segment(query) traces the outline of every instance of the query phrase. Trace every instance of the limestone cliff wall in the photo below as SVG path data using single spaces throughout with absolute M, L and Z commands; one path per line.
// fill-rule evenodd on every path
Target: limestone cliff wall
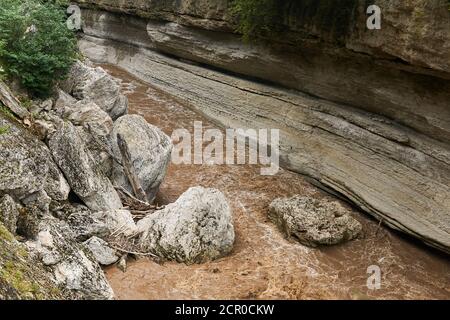
M 95 7 L 146 18 L 139 20 L 116 16 L 106 25 L 101 23 L 101 18 L 94 10 L 85 14 L 86 34 L 99 33 L 103 37 L 121 37 L 125 40 L 173 55 L 237 73 L 265 80 L 330 100 L 351 105 L 372 112 L 381 114 L 442 141 L 450 141 L 450 22 L 450 13 L 446 0 L 386 1 L 381 0 L 375 1 L 382 9 L 382 29 L 373 31 L 366 28 L 366 1 L 347 0 L 330 5 L 330 1 L 301 1 L 286 7 L 282 24 L 285 32 L 268 44 L 243 44 L 238 35 L 234 34 L 235 23 L 229 14 L 229 0 L 178 1 L 143 1 L 83 0 L 79 3 L 90 8 Z M 117 33 L 123 19 L 127 19 L 127 24 L 133 25 L 137 34 Z
M 238 35 L 233 32 L 235 24 L 227 9 L 230 3 L 226 0 L 176 1 L 142 1 L 82 0 L 84 31 L 80 46 L 86 55 L 96 61 L 115 63 L 156 86 L 176 96 L 224 126 L 235 127 L 278 128 L 282 130 L 282 156 L 284 166 L 313 178 L 326 187 L 347 197 L 364 210 L 393 227 L 413 235 L 434 246 L 448 252 L 450 245 L 450 64 L 450 13 L 447 0 L 375 1 L 383 11 L 382 30 L 372 31 L 366 29 L 365 1 L 337 1 L 333 7 L 324 5 L 331 1 L 296 1 L 287 1 L 280 22 L 285 31 L 282 36 L 265 43 L 243 43 Z M 185 60 L 200 63 L 195 66 Z

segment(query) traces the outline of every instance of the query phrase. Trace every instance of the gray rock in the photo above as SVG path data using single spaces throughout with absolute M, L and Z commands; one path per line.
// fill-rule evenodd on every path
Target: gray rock
M 33 126 L 35 129 L 36 133 L 40 138 L 41 140 L 45 140 L 49 134 L 51 134 L 56 131 L 56 130 L 55 126 L 53 122 L 42 119 L 36 119 L 33 124 Z
M 91 154 L 74 126 L 68 122 L 64 122 L 50 138 L 48 143 L 54 159 L 64 173 L 72 189 L 92 211 L 120 209 L 122 205 L 119 197 L 113 186 L 107 177 L 98 168 Z
M 84 127 L 76 126 L 79 135 L 83 142 L 86 146 L 90 153 L 95 163 L 101 172 L 106 176 L 110 177 L 112 170 L 113 160 L 111 156 L 112 153 L 110 143 L 110 135 L 104 133 L 107 131 L 105 127 L 100 125 L 97 123 L 87 122 Z M 111 127 L 112 129 L 112 122 Z
M 46 148 L 45 154 L 48 158 L 47 157 L 48 163 L 48 173 L 45 182 L 44 190 L 51 199 L 58 201 L 63 201 L 67 200 L 71 189 L 70 188 L 69 184 L 63 174 L 59 168 L 53 160 L 52 156 L 49 150 Z M 50 134 L 56 131 L 56 128 L 55 131 L 50 131 L 49 134 Z
M 8 127 L 7 132 L 2 134 L 0 141 L 0 192 L 8 193 L 15 196 L 19 200 L 40 191 L 45 190 L 47 194 L 55 200 L 66 200 L 70 190 L 69 186 L 65 178 L 53 160 L 50 152 L 46 145 L 18 123 L 4 115 L 0 112 L 0 127 Z
M 29 111 L 35 116 L 41 113 L 41 112 L 48 111 L 52 110 L 54 102 L 53 99 L 49 98 L 49 99 L 42 101 L 33 101 Z
M 117 81 L 105 72 L 101 67 L 93 68 L 79 61 L 77 61 L 73 66 L 68 76 L 68 78 L 62 85 L 62 89 L 73 96 L 78 100 L 85 100 L 94 102 L 103 110 L 109 114 L 114 120 L 127 112 L 128 106 L 128 101 L 126 97 L 120 94 L 120 87 Z
M 137 230 L 136 225 L 131 214 L 129 210 L 110 210 L 108 211 L 103 211 L 93 212 L 92 216 L 95 220 L 100 222 L 105 225 L 108 230 L 108 234 L 112 234 L 114 233 L 117 237 L 122 235 L 128 237 L 136 234 Z
M 128 210 L 116 210 L 93 212 L 85 206 L 80 204 L 66 203 L 53 209 L 52 213 L 59 219 L 65 221 L 71 229 L 74 237 L 79 243 L 87 240 L 92 237 L 97 237 L 102 239 L 106 239 L 113 233 L 119 236 L 121 235 L 128 236 L 134 235 L 136 232 L 136 226 L 131 214 Z
M 83 214 L 90 215 L 91 211 L 84 205 L 80 203 L 65 201 L 67 202 L 53 202 L 51 205 L 50 209 L 53 216 L 60 220 L 62 220 L 67 221 L 70 215 L 77 213 L 82 212 Z
M 96 237 L 92 237 L 84 243 L 90 250 L 98 262 L 102 265 L 108 266 L 117 262 L 118 258 L 113 249 L 109 247 L 107 242 L 101 239 Z
M 51 199 L 44 190 L 41 190 L 28 196 L 22 199 L 22 202 L 26 207 L 31 208 L 31 207 L 35 208 L 40 211 L 40 216 L 48 215 L 49 214 Z
M 15 195 L 19 198 L 41 190 L 48 173 L 48 167 L 47 160 L 42 152 L 44 145 L 42 142 L 36 139 L 23 128 L 0 113 L 0 127 L 8 127 L 7 132 L 1 135 L 0 144 L 0 192 L 8 193 Z
M 332 245 L 355 239 L 362 232 L 362 227 L 360 223 L 350 215 L 350 211 L 346 209 L 337 201 L 331 201 L 324 199 L 320 200 L 307 197 L 297 196 L 290 198 L 284 198 L 276 199 L 270 204 L 269 211 L 269 217 L 279 228 L 286 236 L 295 238 L 301 243 L 305 245 L 315 247 L 319 245 Z
M 36 207 L 32 206 L 27 208 L 20 208 L 17 223 L 17 231 L 16 229 L 17 234 L 27 239 L 32 240 L 36 239 L 39 232 L 39 226 L 40 222 L 43 217 L 42 215 L 42 211 Z
M 68 120 L 77 127 L 78 132 L 82 140 L 89 150 L 96 164 L 98 164 L 102 172 L 103 172 L 109 176 L 112 169 L 112 161 L 110 154 L 109 138 L 113 126 L 113 122 L 110 116 L 95 103 L 88 100 L 76 101 L 74 102 L 63 98 L 57 100 L 60 102 L 59 113 L 64 119 Z M 64 97 L 62 94 L 60 96 Z
M 58 89 L 57 94 L 57 98 L 55 102 L 54 108 L 55 112 L 59 114 L 62 118 L 64 111 L 67 106 L 71 106 L 75 104 L 77 101 L 76 99 L 67 93 L 60 89 Z
M 122 159 L 121 154 L 117 144 L 117 134 L 120 134 L 127 143 L 129 150 L 132 162 L 142 186 L 147 195 L 148 201 L 153 201 L 160 186 L 165 176 L 169 162 L 171 157 L 172 145 L 171 139 L 158 128 L 150 124 L 142 117 L 138 115 L 127 115 L 120 118 L 114 123 L 114 127 L 112 131 L 112 149 L 116 157 Z M 122 167 L 114 162 L 112 179 L 115 185 L 122 186 L 132 193 L 132 188 L 128 180 L 123 171 Z
M 107 237 L 110 233 L 109 229 L 106 223 L 95 218 L 91 211 L 87 208 L 83 206 L 74 206 L 67 218 L 66 221 L 72 230 L 75 238 L 78 242 L 85 241 L 94 236 L 98 237 L 103 238 Z
M 42 110 L 47 111 L 53 110 L 52 109 L 54 105 L 54 102 L 52 98 L 48 98 L 50 99 L 47 99 L 41 102 L 40 106 Z
M 5 195 L 0 198 L 0 222 L 5 226 L 7 230 L 13 234 L 16 234 L 18 216 L 19 216 L 18 206 L 14 200 L 9 195 Z
M 74 125 L 79 126 L 87 127 L 91 128 L 93 133 L 100 136 L 105 136 L 109 135 L 111 131 L 113 126 L 113 122 L 110 116 L 104 111 L 95 103 L 91 101 L 84 100 L 82 101 L 77 101 L 76 103 L 67 105 L 64 108 L 62 115 L 64 119 L 71 121 Z
M 232 250 L 235 236 L 232 221 L 232 213 L 225 197 L 220 191 L 213 189 L 206 189 L 202 187 L 195 187 L 188 190 L 174 203 L 167 206 L 163 209 L 139 221 L 137 225 L 139 236 L 139 243 L 143 251 L 148 251 L 163 258 L 189 264 L 205 262 L 223 257 Z
M 127 97 L 123 95 L 119 95 L 113 107 L 110 111 L 109 113 L 110 113 L 111 118 L 115 120 L 122 116 L 127 114 L 128 112 L 128 101 Z
M 90 251 L 85 245 L 77 243 L 73 236 L 69 227 L 56 219 L 48 216 L 39 223 L 39 232 L 36 241 L 26 243 L 28 247 L 40 257 L 42 262 L 50 268 L 58 285 L 82 295 L 86 299 L 113 299 L 114 294 L 102 270 L 98 264 L 95 258 Z

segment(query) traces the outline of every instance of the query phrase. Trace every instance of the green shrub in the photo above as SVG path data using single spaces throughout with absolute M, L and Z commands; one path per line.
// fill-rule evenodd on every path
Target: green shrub
M 74 33 L 66 27 L 66 16 L 64 10 L 56 4 L 47 1 L 29 0 L 24 1 L 18 0 L 0 0 L 0 63 L 8 77 L 17 77 L 23 85 L 33 94 L 37 96 L 44 96 L 49 94 L 55 83 L 66 75 L 76 57 L 76 39 Z
M 233 0 L 231 4 L 231 13 L 238 18 L 239 22 L 238 27 L 236 31 L 242 34 L 245 41 L 247 41 L 254 37 L 269 37 L 276 31 L 277 23 L 280 17 L 280 3 L 276 0 Z

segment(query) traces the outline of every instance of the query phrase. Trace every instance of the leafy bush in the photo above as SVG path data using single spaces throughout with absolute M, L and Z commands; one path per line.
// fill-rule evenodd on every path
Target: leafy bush
M 280 13 L 280 6 L 277 0 L 233 0 L 231 4 L 231 13 L 237 17 L 239 21 L 237 31 L 243 34 L 243 38 L 247 41 L 254 37 L 265 37 L 270 36 L 277 31 L 276 28 Z
M 74 33 L 67 28 L 65 23 L 66 17 L 64 10 L 52 1 L 24 0 L 0 0 L 0 63 L 7 75 L 11 77 L 17 77 L 24 87 L 28 88 L 33 95 L 42 96 L 49 94 L 55 83 L 66 75 L 76 57 L 76 41 Z

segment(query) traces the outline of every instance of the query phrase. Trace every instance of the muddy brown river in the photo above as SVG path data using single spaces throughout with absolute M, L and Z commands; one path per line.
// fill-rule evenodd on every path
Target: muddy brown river
M 219 260 L 204 264 L 188 266 L 172 262 L 158 263 L 146 258 L 129 261 L 127 271 L 123 272 L 114 266 L 107 268 L 106 273 L 118 299 L 392 299 L 450 299 L 450 262 L 448 257 L 413 240 L 384 227 L 363 213 L 353 209 L 353 216 L 362 223 L 365 234 L 358 239 L 338 246 L 315 249 L 305 247 L 294 241 L 285 239 L 267 217 L 268 204 L 276 197 L 300 194 L 317 198 L 330 197 L 307 182 L 301 175 L 281 170 L 276 176 L 262 176 L 258 165 L 171 165 L 157 198 L 159 205 L 173 202 L 190 187 L 198 185 L 220 189 L 226 196 L 233 210 L 236 239 L 234 249 L 230 255 Z M 122 91 L 129 98 L 130 113 L 143 115 L 148 122 L 159 127 L 170 136 L 175 129 L 184 128 L 193 132 L 194 121 L 202 121 L 204 129 L 217 128 L 215 124 L 168 95 L 139 80 L 117 67 L 103 66 L 112 75 L 122 80 Z M 371 291 L 367 286 L 367 267 L 377 265 L 381 270 L 381 289 Z

